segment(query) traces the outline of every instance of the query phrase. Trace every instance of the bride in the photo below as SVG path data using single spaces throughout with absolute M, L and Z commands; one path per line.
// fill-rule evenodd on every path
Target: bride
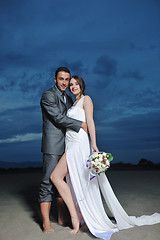
M 139 217 L 129 216 L 127 214 L 118 201 L 111 187 L 105 174 L 98 175 L 90 181 L 90 171 L 86 166 L 86 162 L 89 156 L 93 152 L 99 152 L 98 148 L 96 144 L 96 138 L 95 127 L 93 117 L 93 104 L 91 98 L 84 94 L 85 86 L 83 79 L 79 76 L 73 76 L 70 81 L 70 91 L 75 97 L 74 105 L 69 109 L 67 115 L 72 118 L 87 122 L 89 135 L 82 129 L 77 133 L 69 129 L 66 132 L 66 147 L 65 152 L 51 175 L 51 180 L 58 190 L 69 210 L 73 227 L 73 230 L 69 231 L 73 234 L 76 234 L 79 230 L 81 220 L 83 219 L 91 233 L 95 236 L 102 239 L 109 240 L 112 234 L 120 230 L 143 225 L 152 225 L 160 222 L 160 214 L 156 213 L 150 216 L 143 216 Z M 117 223 L 113 223 L 108 217 L 104 209 L 102 201 L 101 192 L 109 209 Z M 67 183 L 63 180 L 66 175 Z

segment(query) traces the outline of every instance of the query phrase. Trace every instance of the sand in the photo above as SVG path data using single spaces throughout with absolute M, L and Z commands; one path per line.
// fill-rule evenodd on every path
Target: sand
M 80 231 L 75 235 L 69 234 L 70 226 L 58 226 L 56 218 L 56 210 L 53 205 L 52 213 L 52 226 L 56 231 L 52 234 L 43 234 L 41 228 L 41 216 L 39 206 L 37 199 L 40 181 L 42 174 L 39 172 L 32 173 L 2 174 L 0 176 L 0 240 L 40 240 L 44 239 L 51 240 L 86 240 L 97 239 L 87 231 Z M 156 212 L 160 212 L 160 171 L 111 171 L 109 170 L 107 174 L 115 193 L 123 207 L 127 211 L 128 215 L 133 215 L 137 216 L 144 215 L 150 215 Z M 111 240 L 156 240 L 160 240 L 160 224 L 149 226 L 135 227 L 131 229 L 121 231 L 112 235 Z

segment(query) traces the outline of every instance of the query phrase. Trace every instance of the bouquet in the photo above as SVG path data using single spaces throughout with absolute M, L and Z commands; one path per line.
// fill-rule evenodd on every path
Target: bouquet
M 93 174 L 95 178 L 95 174 L 101 175 L 100 174 L 105 172 L 110 166 L 110 161 L 114 160 L 113 159 L 113 155 L 112 157 L 111 153 L 99 152 L 94 152 L 89 158 L 87 161 L 86 165 L 90 170 L 91 168 L 92 174 L 92 176 Z

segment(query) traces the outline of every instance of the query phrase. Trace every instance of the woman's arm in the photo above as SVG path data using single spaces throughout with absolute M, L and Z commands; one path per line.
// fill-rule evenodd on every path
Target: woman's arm
M 95 126 L 93 118 L 93 104 L 91 98 L 89 96 L 85 96 L 83 105 L 85 112 L 86 116 L 86 120 L 88 128 L 89 134 L 90 136 L 93 149 L 93 151 L 99 151 L 96 144 L 96 137 Z

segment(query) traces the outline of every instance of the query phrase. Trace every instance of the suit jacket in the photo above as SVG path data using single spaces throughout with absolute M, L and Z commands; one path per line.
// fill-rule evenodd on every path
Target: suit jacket
M 40 104 L 41 104 L 42 113 L 43 119 L 43 128 L 42 143 L 42 147 L 41 151 L 45 154 L 51 154 L 60 155 L 64 153 L 65 147 L 65 140 L 64 135 L 65 137 L 66 128 L 69 128 L 77 132 L 79 131 L 81 126 L 82 122 L 78 120 L 70 118 L 66 115 L 67 111 L 72 105 L 73 103 L 71 98 L 66 94 L 66 103 L 65 103 L 63 98 L 57 88 L 54 86 L 55 87 L 51 88 L 43 93 Z

